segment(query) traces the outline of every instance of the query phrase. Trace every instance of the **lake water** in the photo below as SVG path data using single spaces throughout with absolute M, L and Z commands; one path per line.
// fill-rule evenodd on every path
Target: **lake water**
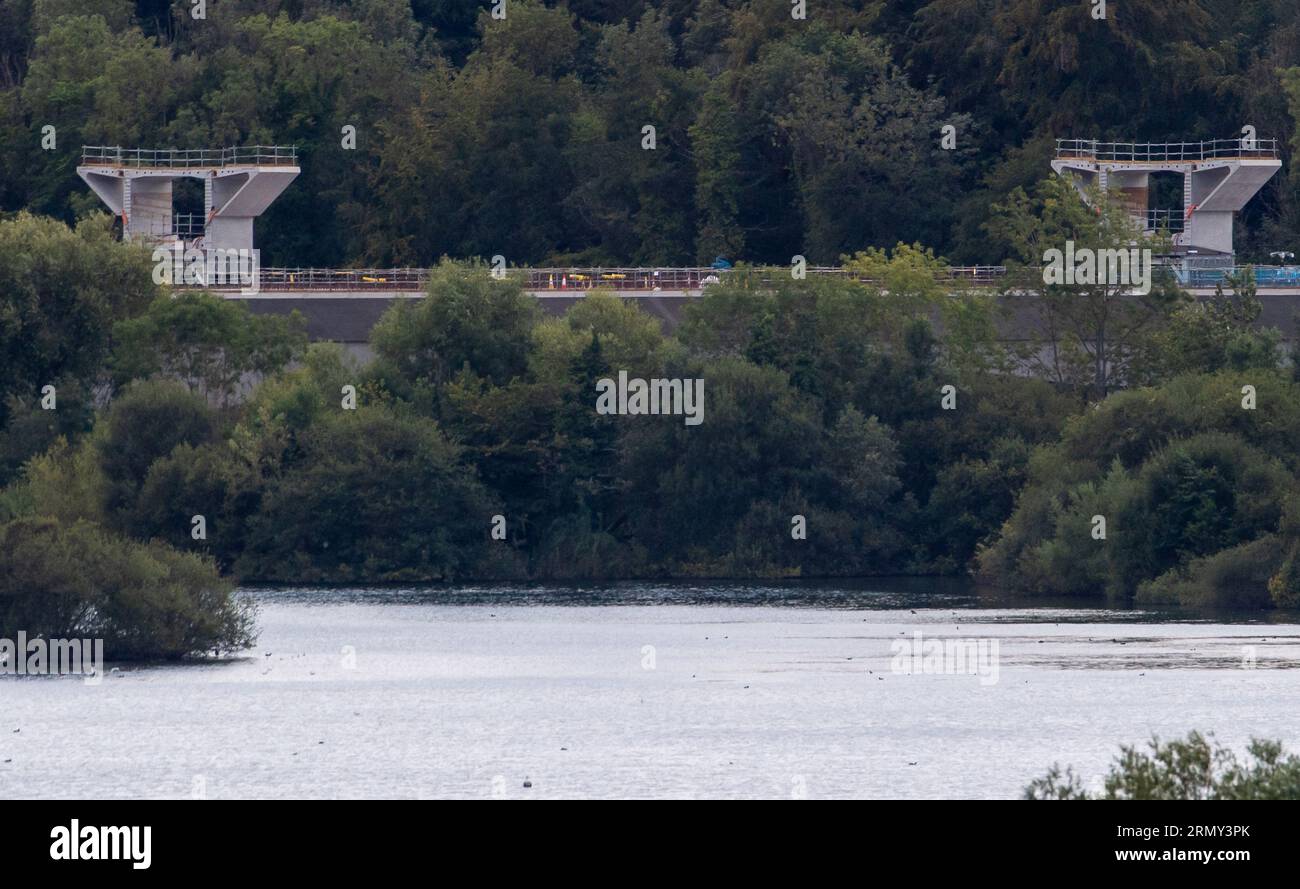
M 50 797 L 626 797 L 1013 798 L 1053 762 L 1072 763 L 1088 782 L 1101 774 L 1121 744 L 1206 730 L 1239 750 L 1251 736 L 1277 738 L 1300 750 L 1300 621 L 1293 615 L 1231 617 L 1008 603 L 935 581 L 880 583 L 848 585 L 620 585 L 613 588 L 259 591 L 261 639 L 247 656 L 203 664 L 122 667 L 96 686 L 71 677 L 0 678 L 0 798 Z M 926 661 L 893 657 L 920 632 L 922 640 L 975 641 L 975 674 L 927 672 Z

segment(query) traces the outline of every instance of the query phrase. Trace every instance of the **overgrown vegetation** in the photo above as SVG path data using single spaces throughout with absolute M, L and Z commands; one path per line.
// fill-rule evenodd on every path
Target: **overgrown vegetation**
M 1124 746 L 1098 788 L 1087 787 L 1073 768 L 1052 767 L 1046 775 L 1031 782 L 1023 794 L 1026 800 L 1126 799 L 1131 800 L 1246 800 L 1279 800 L 1300 798 L 1300 757 L 1286 753 L 1280 742 L 1255 739 L 1249 745 L 1245 759 L 1239 758 L 1233 751 L 1194 731 L 1186 739 L 1163 742 L 1152 738 L 1147 752 L 1134 746 Z
M 517 280 L 494 278 L 483 265 L 444 262 L 432 271 L 425 299 L 396 303 L 372 331 L 373 362 L 359 366 L 338 345 L 305 343 L 297 321 L 255 316 L 239 304 L 202 293 L 137 298 L 99 327 L 98 368 L 71 352 L 45 357 L 48 379 L 68 381 L 69 400 L 49 411 L 36 377 L 27 377 L 0 438 L 10 482 L 0 495 L 0 519 L 47 518 L 200 555 L 239 580 L 277 582 L 425 582 L 484 578 L 767 577 L 976 572 L 999 586 L 1035 593 L 1235 607 L 1289 606 L 1300 600 L 1296 554 L 1300 544 L 1300 385 L 1281 365 L 1277 331 L 1257 327 L 1258 303 L 1248 279 L 1199 304 L 1168 284 L 1125 325 L 1121 294 L 1082 292 L 1071 325 L 1028 326 L 1030 348 L 1060 356 L 1055 376 L 1002 342 L 1004 297 L 935 280 L 941 260 L 917 245 L 844 258 L 873 281 L 732 274 L 691 303 L 673 336 L 634 303 L 594 290 L 561 317 L 546 317 Z M 680 416 L 609 416 L 595 412 L 596 381 L 624 370 L 632 377 L 705 380 L 706 422 L 689 427 Z M 1094 238 L 1107 216 L 1057 206 L 1078 196 L 1046 186 L 1003 210 L 1002 220 L 1033 245 L 1044 232 Z M 77 298 L 100 306 L 108 287 L 74 256 L 73 269 L 37 273 L 31 287 L 48 288 L 45 273 L 71 282 Z M 49 221 L 25 217 L 0 224 L 0 264 L 19 264 L 30 238 L 8 229 L 49 229 Z M 1111 347 L 1124 352 L 1098 377 L 1087 305 L 1101 305 Z M 1042 318 L 1061 312 L 1060 293 L 1026 287 L 1015 298 Z M 134 257 L 88 221 L 80 251 Z
M 265 266 L 430 265 L 440 256 L 505 256 L 513 264 L 672 265 L 727 258 L 785 265 L 796 252 L 822 264 L 865 248 L 920 241 L 958 264 L 996 263 L 1013 253 L 1003 233 L 985 230 L 994 206 L 1041 179 L 1057 137 L 1159 142 L 1238 137 L 1247 123 L 1293 152 L 1300 144 L 1300 21 L 1290 0 L 1126 0 L 1102 21 L 1077 0 L 819 0 L 797 21 L 788 2 L 754 0 L 510 0 L 504 20 L 492 18 L 493 3 L 437 0 L 221 0 L 195 21 L 190 0 L 0 0 L 0 208 L 73 219 L 98 205 L 73 173 L 81 146 L 210 147 L 238 144 L 297 144 L 303 159 L 303 177 L 270 208 L 258 233 Z M 1300 228 L 1300 175 L 1293 164 L 1247 212 L 1236 241 L 1248 260 L 1294 247 Z M 356 151 L 341 149 L 343 126 L 357 127 Z M 944 125 L 955 126 L 956 148 L 939 147 Z M 53 152 L 41 145 L 46 124 L 58 132 Z M 655 126 L 655 150 L 641 148 L 646 125 Z
M 66 525 L 53 517 L 23 518 L 0 525 L 0 626 L 10 639 L 12 630 L 22 629 L 29 637 L 102 639 L 112 659 L 176 658 L 203 653 L 218 653 L 247 647 L 253 639 L 253 608 L 245 601 L 231 597 L 231 582 L 221 577 L 209 560 L 192 553 L 184 553 L 159 542 L 139 543 L 114 536 L 83 520 Z
M 199 26 L 184 2 L 0 0 L 0 207 L 13 211 L 0 221 L 0 513 L 5 629 L 20 617 L 50 630 L 116 633 L 124 651 L 179 656 L 246 644 L 249 624 L 224 582 L 425 582 L 476 578 L 765 577 L 969 572 L 1029 593 L 1240 607 L 1300 604 L 1300 382 L 1278 353 L 1282 332 L 1259 328 L 1260 304 L 1249 274 L 1198 303 L 1163 276 L 1140 298 L 1108 286 L 1066 288 L 1015 275 L 1065 240 L 1099 248 L 1136 238 L 1121 206 L 1043 177 L 1053 135 L 1130 139 L 1235 135 L 1245 121 L 1300 148 L 1300 25 L 1282 2 L 1132 0 L 1115 19 L 1093 23 L 1082 3 L 966 0 L 822 4 L 802 23 L 778 4 L 722 0 L 512 3 L 503 22 L 482 6 L 399 0 L 227 0 Z M 331 344 L 307 344 L 300 319 L 265 317 L 205 293 L 164 294 L 151 282 L 148 252 L 120 244 L 73 172 L 81 143 L 150 146 L 297 143 L 304 179 L 273 205 L 259 234 L 267 265 L 432 264 L 426 299 L 400 302 L 375 326 L 365 367 Z M 558 318 L 477 262 L 434 259 L 499 254 L 516 263 L 693 263 L 720 255 L 756 263 L 837 262 L 873 280 L 762 278 L 743 266 L 706 290 L 671 336 L 636 306 L 595 290 Z M 595 382 L 625 370 L 632 377 L 705 380 L 707 421 L 696 428 L 676 416 L 605 416 L 594 412 Z M 1246 213 L 1238 240 L 1246 254 L 1293 241 L 1300 212 L 1294 166 Z M 1014 268 L 1006 294 L 936 283 L 947 263 L 1005 261 Z M 1137 119 L 1110 100 L 1119 86 L 1147 111 Z M 59 558 L 13 561 L 44 541 Z M 957 150 L 938 148 L 939 128 L 957 127 Z M 358 151 L 339 148 L 344 125 L 358 127 Z M 1021 28 L 1025 15 L 1052 18 L 1056 28 Z M 39 147 L 46 123 L 58 130 L 55 151 Z M 656 127 L 656 149 L 641 148 L 646 124 Z M 116 555 L 76 563 L 77 549 Z

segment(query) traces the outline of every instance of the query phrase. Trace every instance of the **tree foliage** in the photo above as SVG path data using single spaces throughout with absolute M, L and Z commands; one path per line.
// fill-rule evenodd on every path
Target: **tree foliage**
M 30 637 L 103 639 L 105 655 L 110 659 L 175 658 L 243 649 L 253 642 L 253 613 L 246 601 L 232 595 L 231 586 L 208 560 L 178 551 L 162 543 L 139 543 L 107 533 L 85 521 L 65 525 L 55 518 L 24 517 L 0 525 L 0 636 L 13 639 L 21 629 Z
M 88 387 L 100 382 L 106 358 L 112 349 L 112 323 L 141 311 L 157 296 L 147 252 L 116 243 L 105 215 L 82 221 L 74 230 L 55 220 L 22 213 L 13 218 L 0 220 L 0 372 L 0 429 L 4 426 L 14 398 L 20 406 L 34 407 L 44 386 L 66 383 Z
M 224 406 L 248 387 L 250 375 L 266 376 L 300 357 L 307 341 L 300 315 L 253 315 L 244 304 L 200 291 L 187 291 L 160 297 L 142 314 L 118 323 L 113 330 L 116 341 L 113 358 L 114 375 L 118 384 L 159 375 L 182 381 L 190 390 Z
M 1086 787 L 1074 769 L 1053 766 L 1046 775 L 1031 782 L 1023 792 L 1026 800 L 1126 799 L 1130 800 L 1295 799 L 1300 796 L 1300 757 L 1287 753 L 1280 742 L 1256 739 L 1249 742 L 1246 758 L 1194 730 L 1186 738 L 1165 742 L 1153 737 L 1145 751 L 1135 745 L 1124 746 L 1105 776 L 1100 789 Z
M 197 22 L 177 5 L 109 0 L 5 0 L 0 18 L 0 206 L 73 218 L 97 205 L 73 172 L 81 145 L 212 147 L 234 144 L 296 144 L 304 161 L 301 179 L 271 206 L 259 235 L 266 265 L 431 264 L 440 256 L 506 256 L 512 264 L 560 262 L 665 265 L 723 257 L 785 265 L 796 252 L 822 263 L 872 247 L 919 241 L 962 263 L 999 263 L 1009 246 L 982 226 L 1015 191 L 1042 179 L 1056 137 L 1162 141 L 1236 137 L 1246 122 L 1296 151 L 1300 28 L 1290 4 L 1273 0 L 1133 0 L 1102 21 L 1074 0 L 917 0 L 903 4 L 828 0 L 801 21 L 770 0 L 511 0 L 506 18 L 493 18 L 489 6 L 452 2 L 223 0 L 221 13 Z M 1279 176 L 1242 220 L 1240 244 L 1257 259 L 1294 243 L 1300 218 L 1300 186 Z M 357 127 L 357 150 L 341 149 L 343 126 Z M 40 146 L 45 124 L 58 130 L 53 152 Z M 642 148 L 645 126 L 656 128 L 656 148 Z M 940 147 L 941 129 L 950 125 L 956 146 Z

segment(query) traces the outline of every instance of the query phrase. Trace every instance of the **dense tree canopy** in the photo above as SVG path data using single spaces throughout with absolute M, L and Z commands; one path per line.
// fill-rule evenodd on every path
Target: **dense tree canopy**
M 888 251 L 866 249 L 847 261 L 875 281 L 737 273 L 706 289 L 671 335 L 634 303 L 594 290 L 560 317 L 545 318 L 515 276 L 495 277 L 484 264 L 443 262 L 433 270 L 423 299 L 395 303 L 372 331 L 373 362 L 361 364 L 330 343 L 301 348 L 301 334 L 204 293 L 110 305 L 100 358 L 78 369 L 99 396 L 72 385 L 59 409 L 20 405 L 0 434 L 11 480 L 0 492 L 0 523 L 46 518 L 90 546 L 89 531 L 192 554 L 246 580 L 364 582 L 537 577 L 868 575 L 882 573 L 979 573 L 1000 586 L 1031 592 L 1257 607 L 1300 602 L 1300 384 L 1282 363 L 1277 331 L 1257 329 L 1258 300 L 1246 283 L 1197 304 L 1178 297 L 1125 339 L 1126 360 L 1100 390 L 1089 372 L 1036 379 L 997 335 L 1001 312 L 996 298 L 934 282 L 938 258 L 921 246 L 900 244 Z M 598 381 L 618 374 L 704 383 L 703 422 L 689 426 L 680 415 L 612 416 L 594 410 Z M 1003 210 L 1030 237 L 1088 235 L 1091 213 L 1073 229 L 1049 210 Z M 105 245 L 109 263 L 132 259 L 130 246 Z M 143 265 L 127 273 L 127 293 L 149 274 Z M 234 381 L 247 377 L 248 388 L 229 398 Z
M 74 385 L 89 386 L 99 381 L 112 345 L 113 321 L 136 314 L 159 294 L 151 281 L 148 251 L 125 248 L 116 243 L 103 215 L 81 222 L 74 231 L 57 221 L 24 213 L 11 220 L 0 220 L 0 373 L 0 429 L 11 411 L 33 406 L 46 386 Z
M 439 257 L 505 256 L 510 264 L 575 263 L 668 265 L 715 258 L 786 264 L 795 253 L 821 263 L 869 248 L 919 240 L 957 263 L 997 263 L 1011 246 L 985 229 L 993 205 L 1044 177 L 1055 137 L 1161 141 L 1236 137 L 1245 125 L 1282 142 L 1288 157 L 1300 144 L 1300 23 L 1292 0 L 1132 0 L 1110 5 L 1103 21 L 1076 0 L 827 0 L 809 5 L 804 20 L 772 0 L 507 0 L 504 19 L 492 17 L 493 4 L 434 0 L 223 0 L 195 20 L 187 0 L 0 0 L 0 209 L 27 209 L 71 220 L 97 203 L 73 173 L 82 143 L 153 147 L 204 147 L 243 143 L 297 144 L 304 172 L 259 223 L 265 265 L 433 264 Z M 1273 180 L 1246 214 L 1238 248 L 1253 258 L 1295 247 L 1300 228 L 1300 177 Z M 357 127 L 356 150 L 342 148 L 343 126 Z M 56 127 L 57 147 L 42 147 L 44 126 Z M 939 140 L 950 124 L 957 140 L 949 150 Z
M 181 0 L 0 0 L 0 208 L 15 211 L 0 221 L 0 538 L 28 562 L 0 561 L 0 595 L 21 582 L 29 593 L 0 602 L 0 618 L 113 635 L 131 655 L 179 655 L 248 643 L 247 618 L 217 572 L 247 581 L 416 582 L 470 578 L 765 577 L 967 572 L 1026 593 L 1253 607 L 1300 605 L 1300 375 L 1280 355 L 1281 331 L 1259 328 L 1261 306 L 1248 274 L 1198 302 L 1164 279 L 1138 299 L 1114 286 L 1064 288 L 1019 277 L 1004 295 L 935 280 L 948 261 L 1001 261 L 1028 269 L 1064 240 L 1104 249 L 1132 238 L 1123 209 L 1046 177 L 1053 135 L 1149 139 L 1235 135 L 1246 122 L 1300 150 L 1300 26 L 1286 1 L 1134 0 L 1100 23 L 1066 0 L 927 0 L 815 3 L 800 21 L 784 5 L 743 0 L 509 1 L 504 21 L 483 5 L 416 0 L 226 0 L 195 20 Z M 81 142 L 187 146 L 276 141 L 300 146 L 304 179 L 272 206 L 258 235 L 269 264 L 411 263 L 432 268 L 423 299 L 396 301 L 371 331 L 371 363 L 305 338 L 297 319 L 266 317 L 208 293 L 159 294 L 145 252 L 120 243 L 72 172 Z M 865 279 L 783 276 L 741 265 L 690 303 L 675 331 L 612 294 L 591 290 L 561 317 L 547 317 L 514 276 L 488 270 L 497 253 L 509 262 L 688 263 L 724 256 L 753 263 L 840 262 Z M 704 383 L 703 421 L 596 412 L 597 385 L 619 375 Z M 1295 244 L 1300 182 L 1292 168 L 1244 214 L 1245 252 Z M 67 570 L 70 552 L 94 556 L 84 573 Z M 1010 312 L 1020 313 L 1018 344 L 1003 337 Z M 344 125 L 357 126 L 357 150 L 339 144 Z M 44 125 L 57 130 L 57 147 L 41 148 Z

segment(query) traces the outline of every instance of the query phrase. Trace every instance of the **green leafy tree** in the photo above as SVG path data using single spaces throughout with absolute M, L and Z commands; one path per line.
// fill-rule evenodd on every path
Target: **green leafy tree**
M 988 224 L 989 232 L 1012 245 L 1005 297 L 1011 306 L 1025 305 L 1034 326 L 1019 359 L 1036 374 L 1077 386 L 1090 385 L 1097 398 L 1130 379 L 1130 367 L 1141 364 L 1151 347 L 1151 339 L 1181 302 L 1189 300 L 1171 276 L 1152 266 L 1149 292 L 1141 293 L 1108 267 L 1103 275 L 1103 257 L 1116 251 L 1149 250 L 1151 257 L 1165 250 L 1160 239 L 1143 237 L 1126 206 L 1112 192 L 1091 191 L 1085 200 L 1067 179 L 1055 176 L 1042 182 L 1031 199 L 1023 190 L 1015 190 L 1007 202 L 994 208 L 997 215 Z M 1053 250 L 1058 265 L 1068 262 L 1070 245 L 1078 257 L 1088 250 L 1094 258 L 1095 282 L 1070 283 L 1050 281 L 1047 265 Z M 1130 265 L 1131 279 L 1140 270 Z
M 695 233 L 693 201 L 690 131 L 702 79 L 697 72 L 679 70 L 673 63 L 675 50 L 665 17 L 649 9 L 634 25 L 615 24 L 602 27 L 595 57 L 600 73 L 599 89 L 590 92 L 582 110 L 576 114 L 568 151 L 575 178 L 574 189 L 566 203 L 577 219 L 588 223 L 603 254 L 594 255 L 598 262 L 616 264 L 625 256 L 634 264 L 687 264 L 695 253 L 689 248 Z M 647 143 L 644 126 L 654 126 L 654 144 Z
M 93 441 L 102 470 L 109 486 L 105 508 L 124 522 L 134 507 L 139 490 L 154 463 L 170 454 L 180 444 L 195 446 L 213 440 L 217 431 L 216 419 L 205 401 L 176 382 L 159 380 L 137 383 L 115 400 L 95 433 Z
M 56 150 L 27 153 L 29 182 L 27 193 L 28 206 L 37 211 L 65 216 L 73 209 L 95 207 L 74 172 L 81 144 L 138 146 L 159 136 L 170 114 L 174 114 L 193 69 L 173 59 L 172 51 L 147 38 L 136 28 L 113 29 L 124 24 L 110 7 L 120 8 L 121 4 L 97 4 L 101 10 L 73 9 L 71 4 L 39 5 L 35 11 L 50 13 L 35 40 L 20 96 L 28 120 L 58 124 Z M 81 14 L 53 14 L 74 11 Z M 108 20 L 99 12 L 109 12 Z
M 493 506 L 471 468 L 461 464 L 459 448 L 448 441 L 432 420 L 401 414 L 384 406 L 361 406 L 355 411 L 328 412 L 298 435 L 299 453 L 281 468 L 264 491 L 260 509 L 249 524 L 248 543 L 235 567 L 240 577 L 275 582 L 350 582 L 439 581 L 471 576 L 486 557 Z
M 251 465 L 240 457 L 229 443 L 225 441 L 194 446 L 183 442 L 151 465 L 124 527 L 135 537 L 146 540 L 159 539 L 182 551 L 195 551 L 213 557 L 223 570 L 229 570 L 247 545 L 247 523 L 261 505 L 262 480 Z M 196 514 L 204 517 L 205 537 L 194 540 L 192 519 Z
M 937 345 L 942 354 L 938 357 L 948 368 L 958 371 L 1004 371 L 1010 368 L 1009 357 L 1000 341 L 1000 323 L 1003 319 L 994 294 L 961 281 L 949 279 L 947 262 L 919 244 L 898 244 L 891 250 L 872 248 L 842 258 L 842 268 L 868 281 L 875 296 L 871 320 L 891 346 L 901 347 L 908 326 L 919 320 L 934 322 L 943 332 Z
M 1104 778 L 1101 791 L 1087 789 L 1073 769 L 1054 766 L 1046 775 L 1031 782 L 1024 791 L 1024 800 L 1130 799 L 1167 800 L 1214 799 L 1300 799 L 1300 757 L 1287 754 L 1280 742 L 1253 739 L 1248 746 L 1246 759 L 1239 758 L 1235 752 L 1194 730 L 1187 738 L 1166 742 L 1153 737 L 1146 751 L 1126 744 Z
M 196 555 L 181 553 L 161 543 L 142 544 L 111 535 L 84 521 L 66 525 L 47 517 L 26 517 L 0 525 L 0 636 L 13 638 L 21 628 L 32 638 L 102 638 L 107 660 L 170 659 L 241 650 L 255 641 L 253 607 L 231 593 L 231 585 L 220 577 L 213 563 Z
M 114 243 L 106 216 L 84 221 L 73 231 L 55 220 L 23 214 L 0 222 L 0 428 L 4 427 L 12 397 L 33 408 L 43 386 L 63 380 L 89 388 L 99 381 L 112 345 L 111 333 L 114 322 L 141 312 L 157 294 L 146 252 Z
M 55 386 L 57 397 L 55 410 L 46 410 L 38 403 L 27 403 L 16 397 L 11 396 L 8 413 L 8 425 L 0 430 L 0 488 L 17 475 L 26 460 L 43 452 L 61 438 L 67 441 L 74 441 L 91 430 L 94 420 L 94 401 L 92 395 L 80 384 L 58 382 Z
M 737 115 L 728 91 L 726 77 L 714 82 L 701 98 L 701 112 L 692 125 L 689 133 L 695 156 L 696 177 L 694 201 L 700 217 L 696 251 L 697 261 L 709 263 L 718 256 L 736 258 L 745 254 L 745 235 L 741 212 L 744 183 L 739 169 L 744 138 L 739 129 Z
M 1175 568 L 1185 568 L 1190 560 L 1244 544 L 1278 530 L 1286 493 L 1294 488 L 1295 478 L 1278 462 L 1249 447 L 1234 436 L 1211 432 L 1173 443 L 1146 462 L 1136 477 L 1131 499 L 1107 511 L 1115 518 L 1110 528 L 1115 540 L 1109 557 L 1118 582 L 1125 590 L 1134 591 L 1139 583 Z M 1257 585 L 1261 598 L 1266 599 L 1263 581 Z M 1278 560 L 1271 559 L 1274 571 Z
M 116 343 L 112 363 L 117 383 L 159 375 L 181 380 L 189 390 L 226 407 L 246 388 L 246 377 L 270 375 L 301 356 L 307 340 L 301 315 L 255 315 L 241 303 L 200 291 L 188 291 L 158 298 L 142 315 L 118 323 L 114 331 Z
M 473 372 L 501 386 L 527 370 L 528 335 L 540 312 L 535 300 L 524 295 L 518 280 L 492 278 L 484 268 L 445 262 L 431 271 L 425 298 L 417 301 L 397 300 L 373 328 L 370 338 L 381 364 L 380 375 L 398 391 L 406 394 L 421 389 L 427 398 L 467 365 Z
M 616 534 L 628 515 L 620 497 L 626 486 L 620 474 L 618 420 L 613 416 L 596 414 L 594 407 L 597 380 L 614 375 L 595 331 L 586 347 L 572 360 L 556 413 L 547 476 L 548 506 L 531 518 L 541 532 L 534 569 L 546 576 L 601 577 L 628 570 L 631 557 L 623 548 Z
M 1281 568 L 1281 546 L 1262 542 L 1247 551 L 1241 548 L 1277 533 L 1296 482 L 1297 452 L 1289 437 L 1300 432 L 1293 416 L 1300 390 L 1280 373 L 1254 373 L 1258 393 L 1267 393 L 1255 411 L 1243 410 L 1241 389 L 1234 374 L 1181 377 L 1161 387 L 1117 393 L 1067 422 L 1059 442 L 1040 445 L 1030 454 L 1026 483 L 997 539 L 979 553 L 981 572 L 995 582 L 1019 589 L 1062 594 L 1131 596 L 1136 592 L 1147 601 L 1174 600 L 1197 604 L 1268 604 L 1267 582 Z M 1209 581 L 1196 590 L 1185 584 L 1195 571 L 1211 569 L 1226 582 L 1235 577 L 1236 591 Z M 1255 558 L 1264 574 L 1256 579 L 1236 570 L 1244 558 Z M 1107 517 L 1106 541 L 1092 538 L 1092 516 Z M 1222 552 L 1222 560 L 1211 566 L 1205 561 Z
M 897 449 L 887 428 L 851 409 L 837 416 L 827 436 L 817 402 L 794 386 L 782 370 L 734 358 L 721 358 L 698 367 L 681 368 L 672 375 L 703 378 L 705 391 L 704 421 L 698 426 L 685 426 L 679 416 L 649 417 L 627 429 L 624 448 L 629 502 L 638 504 L 633 535 L 664 561 L 670 573 L 764 575 L 801 571 L 810 574 L 872 573 L 887 563 L 898 543 L 880 519 L 883 503 L 896 489 Z M 829 538 L 809 547 L 791 537 L 793 515 L 802 514 Z
M 1239 371 L 1255 368 L 1273 369 L 1279 365 L 1281 332 L 1274 329 L 1259 329 L 1256 325 L 1262 311 L 1253 270 L 1248 267 L 1216 285 L 1214 297 L 1181 304 L 1152 336 L 1151 347 L 1145 356 L 1146 366 L 1135 367 L 1135 378 L 1146 381 L 1158 381 L 1185 373 L 1212 373 L 1228 368 Z

